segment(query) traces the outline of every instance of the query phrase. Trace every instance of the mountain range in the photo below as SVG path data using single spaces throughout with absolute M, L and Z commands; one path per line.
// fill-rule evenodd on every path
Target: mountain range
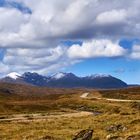
M 126 83 L 121 80 L 110 75 L 105 75 L 97 74 L 89 76 L 81 77 L 79 77 L 72 73 L 65 73 L 61 72 L 54 74 L 50 76 L 44 76 L 37 73 L 35 73 L 27 72 L 21 75 L 15 72 L 13 72 L 3 77 L 5 78 L 0 79 L 1 82 L 13 83 L 26 84 L 43 87 L 47 87 L 64 88 L 97 88 L 104 89 L 119 88 L 123 88 L 128 86 Z

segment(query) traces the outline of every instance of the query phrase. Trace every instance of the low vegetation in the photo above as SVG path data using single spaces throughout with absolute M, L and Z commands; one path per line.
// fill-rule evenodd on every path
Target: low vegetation
M 50 140 L 72 140 L 76 134 L 83 130 L 90 128 L 93 132 L 93 140 L 140 140 L 140 104 L 137 102 L 115 102 L 103 100 L 92 99 L 83 99 L 79 96 L 85 92 L 90 92 L 92 96 L 96 93 L 95 96 L 115 98 L 119 96 L 115 96 L 118 90 L 109 91 L 99 91 L 98 95 L 96 90 L 78 89 L 48 89 L 46 88 L 42 89 L 35 87 L 26 86 L 26 87 L 18 85 L 8 85 L 0 85 L 0 139 L 5 140 Z M 130 97 L 130 93 L 128 93 L 129 89 L 125 94 L 124 89 L 118 92 L 127 98 L 124 99 L 135 99 L 139 98 L 140 94 L 138 87 L 136 93 Z M 83 110 L 85 112 L 90 112 L 90 114 L 82 114 Z M 6 90 L 1 90 L 3 88 Z
M 103 97 L 108 98 L 123 99 L 138 100 L 140 100 L 140 87 L 133 87 L 135 88 L 130 87 L 132 88 L 121 89 L 107 90 L 101 90 L 100 93 L 101 93 Z

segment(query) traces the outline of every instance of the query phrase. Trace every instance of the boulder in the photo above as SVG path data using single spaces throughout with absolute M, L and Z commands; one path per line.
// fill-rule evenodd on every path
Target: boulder
M 84 130 L 80 131 L 78 134 L 77 133 L 73 139 L 74 140 L 91 140 L 92 139 L 93 131 L 94 130 L 88 129 L 86 130 Z
M 112 125 L 106 128 L 106 131 L 112 133 L 114 133 L 118 131 L 124 131 L 128 129 L 124 126 L 120 124 L 116 125 Z
M 119 136 L 107 135 L 106 139 L 109 140 L 125 140 L 123 138 Z

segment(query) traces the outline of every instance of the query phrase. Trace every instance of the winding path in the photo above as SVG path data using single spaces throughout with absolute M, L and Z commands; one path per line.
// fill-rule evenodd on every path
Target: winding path
M 103 100 L 115 102 L 136 102 L 140 103 L 140 100 L 129 100 L 117 99 L 105 98 L 93 97 L 89 97 L 87 96 L 91 93 L 85 93 L 80 96 L 80 97 L 84 99 L 92 99 Z
M 63 117 L 71 118 L 72 117 L 76 117 L 89 116 L 94 114 L 92 112 L 80 111 L 76 111 L 78 112 L 73 112 L 69 113 L 61 114 L 61 111 L 60 114 L 21 114 L 9 116 L 7 119 L 6 117 L 0 118 L 0 122 L 6 122 L 17 121 L 15 122 L 22 121 L 30 121 L 37 120 L 50 119 L 54 118 L 52 119 Z M 89 93 L 83 93 L 80 97 L 80 98 L 85 99 L 92 99 L 103 100 L 115 102 L 140 102 L 140 100 L 130 100 L 114 99 L 105 98 L 99 97 L 101 98 L 97 97 L 87 97 L 91 94 Z

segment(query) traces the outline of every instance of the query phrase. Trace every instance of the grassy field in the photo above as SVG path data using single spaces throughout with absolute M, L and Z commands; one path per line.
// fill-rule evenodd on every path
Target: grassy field
M 48 89 L 46 88 L 42 89 L 34 87 L 23 87 L 19 85 L 15 87 L 15 85 L 0 85 L 0 140 L 43 140 L 47 139 L 58 140 L 72 140 L 75 134 L 84 129 L 90 128 L 94 130 L 93 136 L 93 140 L 108 140 L 106 139 L 115 140 L 131 140 L 128 138 L 133 138 L 132 140 L 140 140 L 140 103 L 132 102 L 113 102 L 104 100 L 90 99 L 83 99 L 79 97 L 86 92 L 90 92 L 91 96 L 116 98 L 118 93 L 119 93 L 126 97 L 125 99 L 131 99 L 129 91 L 132 92 L 132 89 L 122 90 L 118 92 L 118 90 L 108 91 L 99 91 L 83 89 Z M 133 95 L 133 99 L 138 99 L 140 96 L 139 88 L 133 90 L 138 91 Z

